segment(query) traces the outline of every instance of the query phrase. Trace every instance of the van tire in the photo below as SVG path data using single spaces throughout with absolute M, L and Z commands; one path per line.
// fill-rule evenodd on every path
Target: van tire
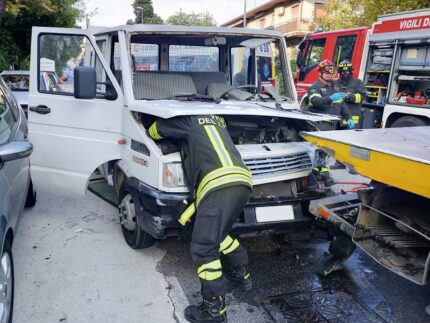
M 133 200 L 129 191 L 122 185 L 120 192 L 120 201 L 119 210 L 121 222 L 121 227 L 126 243 L 133 249 L 140 249 L 147 248 L 153 245 L 156 239 L 143 230 L 141 228 L 140 221 L 140 217 L 136 213 L 134 209 L 134 205 Z M 127 221 L 134 221 L 134 229 L 129 228 L 123 223 L 125 215 L 127 211 L 133 210 L 133 215 L 128 217 L 127 216 Z
M 33 185 L 31 179 L 30 182 L 28 189 L 25 203 L 25 207 L 32 207 L 36 204 L 37 196 L 36 191 L 34 191 Z
M 407 127 L 424 126 L 428 126 L 429 122 L 421 118 L 416 117 L 412 116 L 404 116 L 397 119 L 391 124 L 390 128 L 403 127 Z

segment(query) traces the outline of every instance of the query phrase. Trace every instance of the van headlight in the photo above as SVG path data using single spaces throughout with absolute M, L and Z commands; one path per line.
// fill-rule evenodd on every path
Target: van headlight
M 178 162 L 175 163 L 163 164 L 163 186 L 167 188 L 171 188 L 181 186 L 186 186 L 182 164 Z

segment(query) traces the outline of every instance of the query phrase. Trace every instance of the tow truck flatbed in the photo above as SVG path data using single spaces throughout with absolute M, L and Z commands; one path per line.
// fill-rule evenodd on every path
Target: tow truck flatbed
M 302 133 L 303 137 L 334 157 L 339 161 L 350 166 L 362 175 L 374 180 L 376 184 L 364 190 L 360 190 L 358 195 L 348 194 L 326 198 L 312 202 L 309 209 L 312 214 L 329 222 L 352 238 L 352 242 L 363 250 L 384 267 L 413 282 L 422 285 L 430 281 L 430 219 L 427 212 L 430 206 L 430 127 L 409 127 L 407 128 L 396 128 L 317 132 Z M 362 204 L 356 202 L 357 196 L 361 200 Z
M 406 128 L 392 128 L 357 130 L 310 132 L 303 132 L 302 136 L 339 161 L 349 166 L 362 175 L 382 183 L 402 189 L 426 197 L 430 199 L 430 127 L 410 127 Z

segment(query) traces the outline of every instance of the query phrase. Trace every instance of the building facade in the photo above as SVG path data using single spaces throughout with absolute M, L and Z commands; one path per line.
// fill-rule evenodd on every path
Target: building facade
M 309 33 L 315 18 L 324 14 L 324 4 L 329 0 L 272 0 L 247 12 L 247 19 L 246 24 L 247 28 L 258 28 L 256 29 L 273 28 L 284 34 L 288 47 L 295 48 L 307 33 Z M 243 15 L 224 23 L 220 26 L 227 27 L 243 27 Z M 290 51 L 290 55 L 294 56 L 293 51 Z

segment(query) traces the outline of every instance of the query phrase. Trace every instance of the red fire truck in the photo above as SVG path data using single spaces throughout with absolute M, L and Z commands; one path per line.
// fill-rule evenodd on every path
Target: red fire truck
M 350 60 L 354 67 L 353 75 L 362 79 L 368 90 L 368 96 L 363 105 L 365 109 L 363 127 L 369 127 L 380 126 L 389 127 L 430 125 L 430 9 L 380 16 L 371 28 L 364 27 L 326 32 L 315 32 L 307 35 L 300 44 L 297 59 L 298 69 L 295 76 L 295 83 L 299 98 L 305 103 L 307 91 L 311 84 L 318 79 L 317 66 L 322 59 L 330 59 L 336 64 L 345 59 Z

